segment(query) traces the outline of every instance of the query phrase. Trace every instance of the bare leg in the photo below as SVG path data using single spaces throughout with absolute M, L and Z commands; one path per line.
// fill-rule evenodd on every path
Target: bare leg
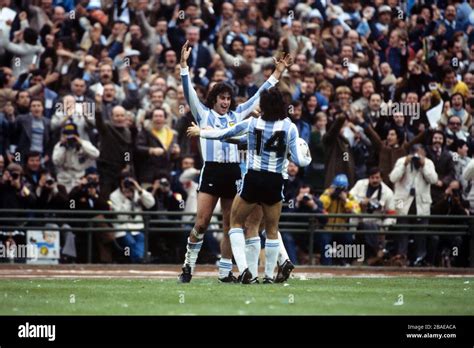
M 190 238 L 191 242 L 197 242 L 201 240 L 209 225 L 214 210 L 219 198 L 215 196 L 203 192 L 199 192 L 197 198 L 197 212 L 196 221 L 193 230 L 190 234 Z
M 196 264 L 197 258 L 202 245 L 202 240 L 210 222 L 213 211 L 217 203 L 218 198 L 207 193 L 199 192 L 197 199 L 197 215 L 195 224 L 189 235 L 183 268 L 183 273 L 180 277 L 181 282 L 189 282 L 191 278 L 190 273 L 192 273 Z M 188 275 L 184 275 L 185 269 L 188 269 Z
M 278 238 L 278 223 L 281 215 L 282 201 L 272 205 L 263 204 L 264 219 L 265 223 L 265 227 L 267 239 L 265 245 L 265 253 L 266 257 L 265 264 L 265 278 L 273 279 L 274 270 L 277 264 L 278 257 L 280 246 L 280 242 Z
M 232 259 L 232 251 L 229 237 L 228 233 L 230 228 L 230 216 L 232 205 L 233 199 L 225 199 L 221 198 L 221 205 L 223 217 L 223 228 L 224 236 L 221 242 L 221 250 L 222 258 L 228 259 Z

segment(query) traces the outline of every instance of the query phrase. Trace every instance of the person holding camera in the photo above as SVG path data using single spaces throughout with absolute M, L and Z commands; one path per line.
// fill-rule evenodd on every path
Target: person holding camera
M 433 248 L 427 253 L 426 262 L 431 265 L 435 265 L 436 259 L 441 248 L 441 266 L 450 267 L 453 265 L 461 267 L 468 267 L 466 254 L 462 247 L 463 245 L 463 236 L 439 236 L 435 235 L 433 238 Z M 434 215 L 462 215 L 466 216 L 469 215 L 469 202 L 463 199 L 462 194 L 462 186 L 459 181 L 455 180 L 450 183 L 445 191 L 442 199 L 432 205 L 431 212 Z M 462 225 L 466 222 L 462 220 L 454 220 L 447 217 L 444 219 L 436 219 L 433 223 L 443 225 Z M 453 250 L 458 250 L 457 258 L 453 256 Z
M 31 187 L 24 178 L 22 167 L 15 163 L 10 163 L 3 173 L 0 183 L 0 209 L 33 209 L 36 203 L 36 195 Z M 20 226 L 23 224 L 24 214 L 18 214 L 10 213 L 7 217 L 18 217 L 18 221 L 3 221 L 0 216 L 0 232 L 7 232 L 4 238 L 5 234 L 0 235 L 0 244 L 8 245 L 8 243 L 17 244 L 24 244 L 26 241 L 22 232 L 18 233 L 12 233 L 17 229 L 13 226 Z M 12 226 L 11 228 L 6 228 L 6 226 Z
M 181 211 L 184 209 L 182 196 L 180 193 L 176 193 L 172 191 L 170 183 L 166 176 L 162 176 L 155 179 L 151 188 L 151 192 L 155 199 L 155 204 L 152 208 L 152 210 L 165 211 Z M 177 216 L 174 218 L 179 219 Z
M 0 184 L 0 209 L 24 209 L 33 208 L 36 202 L 37 198 L 32 188 L 25 180 L 22 167 L 18 164 L 14 163 L 10 163 L 6 168 L 3 173 Z M 4 225 L 1 222 L 0 225 Z
M 358 180 L 350 192 L 358 202 L 361 208 L 362 213 L 369 214 L 386 214 L 390 215 L 395 213 L 395 207 L 393 197 L 393 192 L 386 184 L 382 182 L 382 178 L 380 168 L 374 167 L 368 170 L 369 178 Z M 366 255 L 366 259 L 369 265 L 373 265 L 382 263 L 384 254 L 385 242 L 385 235 L 381 234 L 364 234 L 364 241 L 368 248 Z M 395 223 L 395 219 L 389 218 L 363 218 L 357 227 L 361 230 L 377 230 L 382 232 L 384 226 L 388 226 Z
M 115 211 L 137 212 L 141 212 L 143 208 L 148 209 L 152 208 L 155 204 L 155 199 L 151 193 L 142 188 L 129 172 L 122 172 L 120 180 L 120 186 L 110 194 L 111 209 Z M 122 215 L 118 214 L 117 219 L 121 222 L 113 224 L 116 231 L 115 236 L 118 243 L 124 248 L 129 248 L 130 256 L 131 263 L 139 263 L 143 261 L 144 257 L 144 235 L 142 231 L 144 230 L 143 217 L 140 215 Z
M 65 186 L 57 182 L 50 171 L 46 170 L 41 176 L 38 184 L 37 193 L 38 197 L 37 201 L 36 208 L 46 210 L 40 217 L 51 218 L 67 218 L 71 216 L 56 213 L 52 213 L 49 211 L 60 210 L 67 210 L 69 207 L 68 194 Z M 69 230 L 64 230 L 65 228 L 69 229 L 72 227 L 67 223 L 60 223 L 49 222 L 44 225 L 54 231 L 61 226 L 64 229 L 60 231 L 61 239 L 61 262 L 75 260 L 77 256 L 74 233 Z
M 397 160 L 407 155 L 411 146 L 423 142 L 427 132 L 421 132 L 410 141 L 407 141 L 406 134 L 402 131 L 397 126 L 392 124 L 387 130 L 386 140 L 382 140 L 381 136 L 377 132 L 368 121 L 364 119 L 363 115 L 357 113 L 358 121 L 371 141 L 375 151 L 379 158 L 378 166 L 381 172 L 383 182 L 392 189 L 393 189 L 392 183 L 389 178 L 389 174 L 393 169 Z
M 313 193 L 311 188 L 308 184 L 303 184 L 299 181 L 300 184 L 293 196 L 286 196 L 286 200 L 290 202 L 286 211 L 294 213 L 308 213 L 323 214 L 323 209 L 322 204 Z M 308 251 L 309 237 L 305 234 L 294 234 L 286 232 L 282 229 L 281 233 L 289 258 L 294 264 L 298 263 L 297 250 L 299 249 L 301 257 L 306 258 Z M 287 182 L 285 188 L 285 193 L 292 193 L 286 191 L 292 183 Z M 302 222 L 307 222 L 309 218 L 300 218 Z M 295 163 L 290 162 L 294 167 L 299 168 L 293 164 Z M 295 222 L 295 217 L 291 221 Z M 289 174 L 290 172 L 290 165 L 289 167 Z
M 65 186 L 57 182 L 54 177 L 50 171 L 47 170 L 42 173 L 38 184 L 37 193 L 37 205 L 38 209 L 53 210 L 58 210 L 67 209 L 68 203 L 68 194 L 66 190 Z
M 68 192 L 75 186 L 77 185 L 85 173 L 85 169 L 94 165 L 96 160 L 99 156 L 99 150 L 90 142 L 80 137 L 78 131 L 77 126 L 73 123 L 66 123 L 63 128 L 60 141 L 55 146 L 53 152 L 53 162 L 56 166 L 57 172 L 58 183 L 64 186 Z
M 324 210 L 330 214 L 356 214 L 360 213 L 360 206 L 353 196 L 348 192 L 349 184 L 349 178 L 344 174 L 338 174 L 333 179 L 330 187 L 324 191 L 320 197 Z M 331 244 L 334 238 L 344 245 L 353 243 L 353 237 L 351 233 L 339 233 L 335 234 L 327 233 L 323 233 L 321 236 L 321 265 L 332 265 L 332 259 L 326 255 L 327 246 Z M 325 230 L 331 231 L 344 230 L 347 228 L 334 226 L 334 224 L 347 224 L 350 218 L 342 217 L 333 217 L 328 219 Z M 347 264 L 349 260 L 343 260 L 341 261 Z
M 398 159 L 393 170 L 389 175 L 390 179 L 394 185 L 394 195 L 395 207 L 398 215 L 408 216 L 421 215 L 430 215 L 430 209 L 432 201 L 431 192 L 431 185 L 435 185 L 438 181 L 438 176 L 433 163 L 430 159 L 426 157 L 425 151 L 421 145 L 414 145 L 410 155 Z M 408 235 L 396 235 L 394 238 L 397 246 L 396 255 L 393 259 L 394 263 L 403 266 L 407 264 L 408 240 Z M 422 235 L 417 234 L 414 238 L 415 242 L 416 254 L 415 264 L 422 264 L 423 260 L 426 256 L 426 243 L 427 237 Z M 427 219 L 420 218 L 416 219 L 410 218 L 397 218 L 398 224 L 428 224 Z M 415 231 L 421 231 L 418 229 L 412 229 Z
M 84 222 L 74 223 L 70 224 L 76 227 L 89 227 L 88 221 L 93 220 L 101 220 L 105 219 L 104 215 L 95 213 L 98 211 L 105 211 L 110 210 L 108 202 L 100 194 L 100 179 L 97 168 L 90 167 L 85 169 L 85 174 L 80 180 L 78 185 L 71 189 L 69 196 L 70 209 L 91 211 L 91 214 L 81 215 L 81 218 L 84 218 Z M 99 233 L 94 233 L 94 239 L 97 243 L 98 259 L 99 262 L 109 263 L 113 261 L 113 251 L 119 249 L 115 241 L 115 233 L 111 232 L 101 232 Z M 76 242 L 78 254 L 76 259 L 80 262 L 86 262 L 87 239 L 87 235 L 83 233 L 79 233 L 76 237 Z M 93 227 L 110 227 L 108 223 L 94 222 Z

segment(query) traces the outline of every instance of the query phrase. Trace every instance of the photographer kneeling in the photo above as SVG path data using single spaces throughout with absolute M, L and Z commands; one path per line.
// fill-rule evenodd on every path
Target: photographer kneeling
M 440 266 L 445 267 L 449 267 L 453 266 L 460 267 L 468 267 L 468 260 L 467 256 L 468 252 L 462 245 L 468 245 L 467 239 L 464 244 L 462 239 L 467 236 L 452 235 L 441 235 L 443 236 L 434 235 L 432 241 L 433 247 L 432 252 L 427 254 L 426 262 L 432 265 L 436 265 L 439 252 L 441 249 L 441 255 Z M 459 181 L 455 180 L 448 185 L 443 197 L 430 208 L 433 215 L 446 215 L 446 219 L 437 219 L 433 221 L 433 225 L 461 225 L 465 224 L 465 220 L 459 219 L 454 220 L 449 218 L 449 216 L 458 215 L 469 215 L 469 202 L 463 199 L 462 194 L 462 187 Z M 444 231 L 441 227 L 439 230 Z M 454 250 L 458 251 L 455 254 Z
M 144 209 L 149 209 L 154 206 L 155 200 L 152 194 L 144 190 L 128 172 L 122 172 L 120 180 L 120 187 L 110 194 L 111 207 L 113 211 L 140 212 Z M 116 218 L 122 222 L 113 224 L 116 231 L 116 241 L 124 248 L 129 248 L 130 256 L 131 263 L 139 263 L 143 261 L 144 255 L 144 234 L 140 230 L 144 229 L 143 219 L 141 215 L 119 215 Z
M 308 248 L 309 242 L 309 235 L 301 233 L 292 233 L 284 232 L 284 228 L 281 233 L 281 234 L 290 259 L 293 263 L 298 263 L 304 264 L 309 252 Z M 296 197 L 289 202 L 294 202 L 294 205 L 291 205 L 288 211 L 296 213 L 310 213 L 321 214 L 323 213 L 322 204 L 313 193 L 311 187 L 306 184 L 302 184 L 299 188 Z M 296 221 L 307 222 L 309 218 L 299 218 L 295 217 L 290 220 L 296 222 Z M 297 246 L 298 248 L 301 260 L 298 262 L 297 251 Z M 319 223 L 323 224 L 324 223 L 321 218 Z M 307 261 L 311 263 L 311 259 Z
M 328 214 L 356 214 L 360 213 L 360 207 L 358 203 L 348 191 L 349 183 L 348 177 L 344 174 L 337 174 L 334 178 L 330 187 L 324 191 L 320 198 L 324 208 Z M 321 265 L 332 265 L 332 257 L 327 255 L 332 253 L 327 250 L 332 250 L 331 241 L 337 238 L 344 248 L 349 245 L 353 245 L 353 235 L 350 233 L 323 233 L 320 235 L 321 239 Z M 346 224 L 349 222 L 349 218 L 345 217 L 333 217 L 328 219 L 328 221 L 324 229 L 330 231 L 347 230 L 349 228 L 334 226 L 336 224 Z M 345 257 L 341 260 L 343 264 L 349 264 L 349 257 Z
M 361 207 L 362 213 L 369 214 L 395 214 L 395 209 L 393 197 L 393 191 L 382 181 L 381 170 L 377 167 L 373 167 L 368 171 L 369 178 L 358 180 L 350 192 L 359 203 Z M 385 244 L 385 234 L 364 234 L 364 240 L 365 244 L 368 248 L 365 257 L 369 265 L 375 265 L 382 264 L 383 260 Z M 358 227 L 359 230 L 373 230 L 382 231 L 383 227 L 395 223 L 395 219 L 389 218 L 363 218 Z

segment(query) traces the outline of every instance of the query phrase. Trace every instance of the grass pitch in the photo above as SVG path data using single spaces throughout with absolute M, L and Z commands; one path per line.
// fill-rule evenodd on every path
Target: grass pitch
M 308 280 L 290 279 L 287 284 L 259 285 L 219 284 L 215 278 L 196 278 L 189 284 L 179 284 L 173 279 L 59 279 L 10 280 L 4 279 L 0 281 L 0 315 L 371 315 L 474 315 L 474 279 L 470 277 L 463 278 L 421 277 L 369 278 L 335 277 Z

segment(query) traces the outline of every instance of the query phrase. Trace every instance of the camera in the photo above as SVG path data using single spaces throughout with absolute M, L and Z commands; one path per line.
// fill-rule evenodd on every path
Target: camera
M 98 184 L 95 180 L 91 178 L 87 178 L 87 182 L 86 187 L 89 188 L 95 188 L 99 185 Z
M 49 177 L 46 181 L 46 185 L 50 186 L 54 184 L 54 179 L 50 178 Z
M 380 202 L 376 200 L 370 200 L 367 205 L 366 210 L 367 213 L 371 214 L 378 210 L 381 210 L 382 206 Z
M 310 201 L 311 199 L 312 201 L 312 197 L 311 194 L 307 193 L 306 192 L 303 196 L 302 201 L 306 203 Z
M 10 173 L 11 178 L 13 179 L 11 180 L 15 180 L 19 179 L 20 175 L 18 172 L 12 172 L 13 173 Z
M 125 178 L 123 182 L 124 188 L 129 189 L 133 189 L 134 185 L 133 181 L 129 178 Z
M 71 135 L 67 136 L 66 141 L 66 148 L 74 148 L 76 146 L 77 142 L 74 136 L 69 136 Z
M 335 199 L 339 198 L 340 194 L 345 190 L 343 187 L 336 187 L 334 191 L 331 195 L 331 199 L 335 200 Z
M 418 154 L 414 154 L 411 160 L 412 165 L 417 169 L 419 169 L 421 166 L 421 160 L 419 155 Z

